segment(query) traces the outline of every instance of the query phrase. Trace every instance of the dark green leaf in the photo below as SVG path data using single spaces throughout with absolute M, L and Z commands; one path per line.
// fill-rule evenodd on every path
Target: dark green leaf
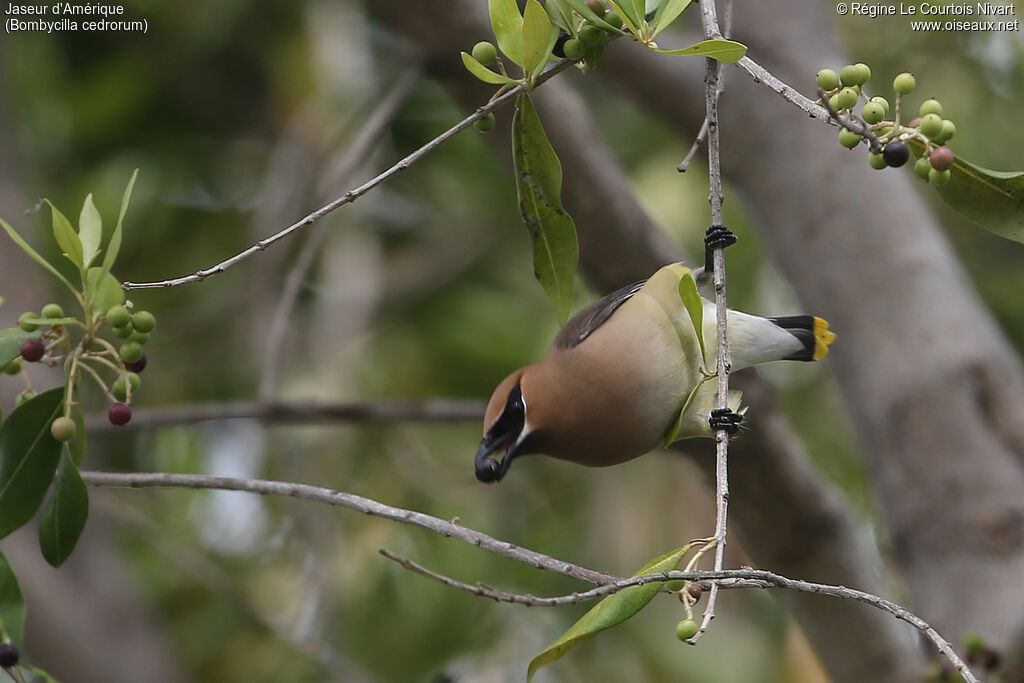
M 663 439 L 663 443 L 666 448 L 676 441 L 682 424 L 683 418 L 692 403 L 698 392 L 706 380 L 702 380 L 692 388 L 672 425 L 670 426 Z
M 74 436 L 67 445 L 72 461 L 77 467 L 81 466 L 86 453 L 87 435 L 83 414 L 80 407 L 76 404 L 71 408 L 71 416 L 76 426 L 76 430 Z
M 576 231 L 572 219 L 561 205 L 562 170 L 558 158 L 548 140 L 528 94 L 524 93 L 519 96 L 513 122 L 513 154 L 518 195 L 521 212 L 534 244 L 534 274 L 550 299 L 563 323 L 571 310 L 573 284 L 578 258 Z
M 471 55 L 463 51 L 461 55 L 463 63 L 470 72 L 480 80 L 489 83 L 499 85 L 504 84 L 517 83 L 516 80 L 493 71 L 484 66 Z
M 681 276 L 678 288 L 680 297 L 688 314 L 702 353 L 702 361 L 706 366 L 706 348 L 703 333 L 703 300 L 699 293 L 694 279 L 690 273 L 686 272 Z
M 122 239 L 122 228 L 123 220 L 126 214 L 135 182 L 138 174 L 138 169 L 135 169 L 124 192 L 118 220 L 114 231 L 108 243 L 106 251 L 103 258 L 102 267 L 106 272 L 110 272 L 120 250 Z
M 523 18 L 519 10 L 516 0 L 488 0 L 489 11 L 494 34 L 500 50 L 512 61 L 520 66 L 524 66 L 523 26 Z
M 26 610 L 25 602 L 16 577 L 8 561 L 2 552 L 0 552 L 0 641 L 7 637 L 17 648 L 21 649 L 23 644 L 24 623 Z
M 125 301 L 125 293 L 120 284 L 112 275 L 101 267 L 93 267 L 88 270 L 87 279 L 93 298 L 90 309 L 99 314 L 103 314 L 113 306 L 121 304 Z
M 44 509 L 39 528 L 39 542 L 43 556 L 50 565 L 58 567 L 69 557 L 75 546 L 85 525 L 88 514 L 88 492 L 72 459 L 67 448 L 65 448 L 56 477 L 56 481 L 53 494 Z
M 692 4 L 693 0 L 667 0 L 660 4 L 653 19 L 653 36 L 655 36 L 670 25 L 684 11 Z
M 50 432 L 50 424 L 60 413 L 64 396 L 64 387 L 58 387 L 40 394 L 17 408 L 0 426 L 0 539 L 30 520 L 39 507 L 52 480 L 61 455 L 62 444 L 54 439 Z
M 602 631 L 617 625 L 630 618 L 646 606 L 660 590 L 665 582 L 654 582 L 624 589 L 605 598 L 590 610 L 559 638 L 531 660 L 528 669 L 528 683 L 539 669 L 561 658 L 569 649 Z M 671 571 L 675 569 L 681 559 L 691 549 L 689 545 L 656 558 L 639 570 L 634 576 Z
M 2 219 L 0 219 L 0 224 L 12 239 L 27 255 L 45 268 L 67 286 L 70 291 L 77 296 L 79 291 L 51 264 L 40 255 L 7 223 Z
M 83 264 L 83 249 L 78 235 L 66 217 L 47 199 L 46 203 L 50 206 L 52 215 L 52 231 L 58 245 L 70 261 L 80 269 Z
M 955 210 L 983 227 L 1000 236 L 1024 244 L 1024 172 L 1000 172 L 980 167 L 956 156 L 950 180 L 946 185 L 936 187 L 937 192 L 943 200 Z
M 559 27 L 564 31 L 571 34 L 572 18 L 572 10 L 564 0 L 546 0 L 545 6 L 552 23 Z
M 540 73 L 546 65 L 551 55 L 551 51 L 558 36 L 557 28 L 552 24 L 542 5 L 536 0 L 527 0 L 523 18 L 523 30 L 524 70 L 531 74 L 536 75 Z
M 699 42 L 686 48 L 678 49 L 654 49 L 659 53 L 671 55 L 684 55 L 703 56 L 715 59 L 724 63 L 734 63 L 740 60 L 746 53 L 747 49 L 746 45 L 730 40 L 714 39 Z
M 29 338 L 41 336 L 39 332 L 26 332 L 19 327 L 14 327 L 0 330 L 0 368 L 2 368 L 16 358 L 20 356 L 20 348 L 22 343 Z
M 80 215 L 78 238 L 79 236 L 82 252 L 82 261 L 85 267 L 89 266 L 98 253 L 102 235 L 102 219 L 93 202 L 92 194 L 90 193 L 85 198 Z
M 607 30 L 613 31 L 620 34 L 624 33 L 619 27 L 615 27 L 604 21 L 602 17 L 598 16 L 583 0 L 564 0 L 566 4 L 570 6 L 574 11 L 591 22 Z
M 644 20 L 645 12 L 645 5 L 644 0 L 609 0 L 609 6 L 621 16 L 624 16 L 625 21 L 632 27 L 637 28 L 641 26 Z

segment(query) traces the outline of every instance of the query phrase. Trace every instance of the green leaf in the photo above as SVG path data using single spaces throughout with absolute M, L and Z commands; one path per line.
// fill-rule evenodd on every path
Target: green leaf
M 564 0 L 566 4 L 570 6 L 575 12 L 589 21 L 607 30 L 622 34 L 626 33 L 622 29 L 613 26 L 604 21 L 602 17 L 598 15 L 582 0 Z
M 39 667 L 33 665 L 21 664 L 22 668 L 26 669 L 45 681 L 45 683 L 58 683 L 57 679 Z
M 678 288 L 679 294 L 683 304 L 689 316 L 702 353 L 702 361 L 706 366 L 706 349 L 703 334 L 703 302 L 691 273 L 687 272 L 681 277 Z
M 693 0 L 667 0 L 660 4 L 653 19 L 653 33 L 652 37 L 655 37 L 677 19 L 680 14 L 684 11 L 692 4 Z
M 74 436 L 67 444 L 67 448 L 72 460 L 76 467 L 81 467 L 86 452 L 87 434 L 83 414 L 79 405 L 75 404 L 71 410 L 71 416 L 76 426 L 76 430 Z
M 713 39 L 699 42 L 686 48 L 678 49 L 654 49 L 659 53 L 671 55 L 684 55 L 703 56 L 715 59 L 724 63 L 734 63 L 740 60 L 747 52 L 747 46 L 734 41 L 721 39 Z
M 956 155 L 950 180 L 946 185 L 936 186 L 936 190 L 942 199 L 956 211 L 997 235 L 1024 244 L 1024 172 L 1004 172 L 987 169 L 968 162 Z
M 551 55 L 551 51 L 557 39 L 558 33 L 557 29 L 551 22 L 542 5 L 536 0 L 527 0 L 523 18 L 523 66 L 526 71 L 535 76 L 541 72 L 546 65 Z
M 4 367 L 16 358 L 20 356 L 20 348 L 22 343 L 29 338 L 41 336 L 39 332 L 26 332 L 19 327 L 14 327 L 0 330 L 0 368 Z
M 58 567 L 70 556 L 84 528 L 89 511 L 88 492 L 72 459 L 68 449 L 64 447 L 64 452 L 57 472 L 54 492 L 44 509 L 39 528 L 39 542 L 43 556 L 51 566 Z
M 545 7 L 552 22 L 561 29 L 570 34 L 572 33 L 572 10 L 564 0 L 546 0 Z
M 523 18 L 519 11 L 516 0 L 488 0 L 488 5 L 493 31 L 500 50 L 513 62 L 525 68 L 523 38 Z
M 666 448 L 675 442 L 681 428 L 683 417 L 686 413 L 700 389 L 707 380 L 707 378 L 697 383 L 691 390 L 672 424 L 667 431 L 663 439 L 663 443 Z
M 52 229 L 54 237 L 58 245 L 63 251 L 65 256 L 78 268 L 82 268 L 83 262 L 83 249 L 78 235 L 68 220 L 47 198 L 46 203 L 50 206 L 52 215 Z
M 590 610 L 560 637 L 531 660 L 528 669 L 527 682 L 531 681 L 537 670 L 561 658 L 569 649 L 602 631 L 617 625 L 630 618 L 646 606 L 660 590 L 665 582 L 654 582 L 624 589 L 605 598 Z M 690 544 L 654 559 L 632 576 L 637 576 L 674 570 L 682 558 L 691 549 Z
M 16 244 L 31 258 L 48 270 L 62 282 L 64 283 L 73 294 L 78 295 L 78 290 L 51 264 L 40 255 L 7 223 L 2 219 L 0 219 L 0 224 Z
M 461 54 L 463 63 L 470 72 L 480 80 L 489 83 L 499 85 L 504 84 L 519 83 L 516 80 L 493 71 L 484 66 L 470 54 L 463 52 Z
M 18 649 L 22 649 L 26 606 L 15 574 L 4 554 L 0 551 L 0 640 L 9 639 Z
M 135 182 L 138 174 L 138 169 L 135 169 L 124 192 L 118 220 L 114 231 L 108 243 L 106 251 L 103 258 L 102 267 L 104 271 L 110 272 L 115 261 L 119 253 L 122 241 L 122 228 L 123 220 L 126 214 Z
M 645 4 L 644 0 L 611 0 L 608 5 L 619 14 L 624 15 L 626 20 L 634 27 L 640 27 L 644 21 L 645 15 Z
M 17 408 L 0 426 L 0 538 L 4 537 L 30 520 L 39 507 L 52 480 L 61 455 L 62 444 L 54 439 L 50 432 L 50 422 L 60 414 L 65 388 L 61 386 L 42 393 Z
M 81 324 L 78 320 L 72 317 L 52 318 L 42 318 L 41 316 L 26 316 L 25 319 L 28 322 L 47 326 Z
M 121 286 L 120 282 L 102 267 L 91 267 L 87 273 L 87 283 L 93 294 L 93 299 L 90 306 L 91 310 L 99 314 L 103 314 L 113 306 L 124 303 L 125 299 L 125 293 Z
M 518 99 L 512 127 L 513 157 L 519 203 L 522 217 L 534 243 L 534 264 L 535 276 L 544 289 L 563 324 L 571 311 L 573 282 L 578 260 L 578 249 L 575 226 L 572 219 L 561 205 L 562 170 L 558 159 L 546 135 L 528 93 L 522 93 Z
M 102 235 L 102 219 L 93 201 L 91 192 L 85 198 L 80 215 L 78 236 L 80 240 L 82 252 L 82 260 L 84 267 L 88 267 L 94 259 L 98 253 Z

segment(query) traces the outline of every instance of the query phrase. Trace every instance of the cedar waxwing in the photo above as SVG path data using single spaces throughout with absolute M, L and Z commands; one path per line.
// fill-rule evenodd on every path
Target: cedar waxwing
M 636 458 L 661 446 L 679 420 L 678 439 L 714 435 L 713 428 L 735 431 L 739 421 L 739 392 L 730 392 L 729 411 L 716 411 L 716 382 L 704 381 L 680 418 L 680 412 L 694 387 L 705 378 L 699 343 L 679 293 L 680 279 L 691 270 L 679 262 L 660 269 L 648 280 L 618 290 L 581 310 L 559 331 L 548 353 L 540 362 L 515 371 L 499 384 L 487 406 L 484 422 L 484 437 L 475 458 L 477 479 L 485 482 L 500 481 L 516 456 L 539 453 L 589 466 L 608 466 Z M 729 310 L 728 323 L 732 371 L 775 360 L 815 361 L 825 356 L 835 336 L 824 319 L 812 316 L 765 318 Z M 717 361 L 715 304 L 703 297 L 703 333 L 707 348 L 706 370 L 713 372 Z M 697 283 L 709 280 L 706 269 L 695 274 Z M 491 455 L 506 451 L 501 461 Z

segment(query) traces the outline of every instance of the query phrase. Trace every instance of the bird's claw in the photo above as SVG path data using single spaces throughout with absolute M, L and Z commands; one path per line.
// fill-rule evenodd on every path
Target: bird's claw
M 727 408 L 712 409 L 709 419 L 709 426 L 713 432 L 724 431 L 731 435 L 739 431 L 740 426 L 744 419 L 742 414 Z
M 736 243 L 738 239 L 736 235 L 724 225 L 712 225 L 707 229 L 705 237 L 705 245 L 707 249 L 712 250 L 719 247 L 724 248 Z

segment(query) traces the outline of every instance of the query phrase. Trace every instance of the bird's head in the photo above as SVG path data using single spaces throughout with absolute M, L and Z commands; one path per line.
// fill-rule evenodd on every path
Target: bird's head
M 475 457 L 475 473 L 478 480 L 487 483 L 499 481 L 505 476 L 514 457 L 524 453 L 523 444 L 530 431 L 527 425 L 527 405 L 522 388 L 523 368 L 511 374 L 498 385 L 491 397 L 486 410 L 484 421 L 484 436 Z M 491 457 L 496 453 L 499 457 Z

